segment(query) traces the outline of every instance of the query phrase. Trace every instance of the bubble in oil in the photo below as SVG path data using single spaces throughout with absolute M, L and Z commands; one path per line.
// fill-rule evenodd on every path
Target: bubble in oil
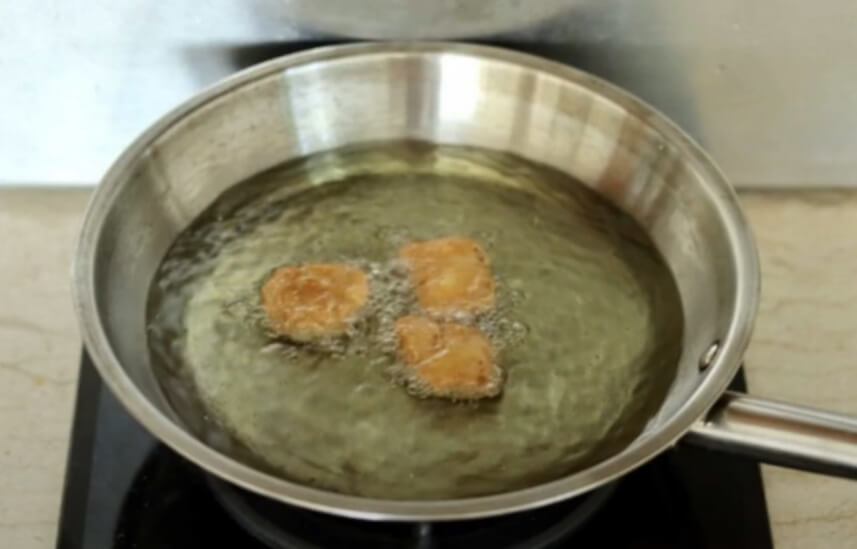
M 498 396 L 502 391 L 504 376 L 502 369 L 495 365 L 490 383 L 485 384 L 469 398 L 462 397 L 446 391 L 439 391 L 418 375 L 414 369 L 399 362 L 395 362 L 388 367 L 388 373 L 393 381 L 404 388 L 409 395 L 419 399 L 427 399 L 440 396 L 452 401 L 460 403 L 473 403 L 482 398 L 492 398 Z
M 386 262 L 373 264 L 370 269 L 369 274 L 373 290 L 369 305 L 369 312 L 375 322 L 374 331 L 371 335 L 375 347 L 384 353 L 394 352 L 396 347 L 395 328 L 396 320 L 407 313 L 413 306 L 413 294 L 406 265 L 397 258 Z
M 501 318 L 493 322 L 488 322 L 483 329 L 497 349 L 501 350 L 513 347 L 522 343 L 526 338 L 529 333 L 529 326 L 523 322 L 508 318 Z
M 521 289 L 512 289 L 508 291 L 508 298 L 512 306 L 516 306 L 521 304 L 525 302 L 527 298 L 527 295 L 525 291 Z
M 496 231 L 489 231 L 479 231 L 474 234 L 475 239 L 485 248 L 489 250 L 494 247 L 497 241 L 497 235 Z
M 282 353 L 286 351 L 286 347 L 283 343 L 277 342 L 273 342 L 263 346 L 260 350 L 260 354 L 275 354 Z
M 374 238 L 381 243 L 389 246 L 393 248 L 400 246 L 411 240 L 410 231 L 407 227 L 387 225 L 381 225 L 374 233 Z

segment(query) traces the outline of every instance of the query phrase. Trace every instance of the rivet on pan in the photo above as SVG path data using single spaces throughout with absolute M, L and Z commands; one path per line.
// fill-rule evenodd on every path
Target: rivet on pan
M 714 341 L 702 355 L 699 362 L 699 369 L 704 370 L 711 364 L 717 355 L 720 345 L 720 341 Z

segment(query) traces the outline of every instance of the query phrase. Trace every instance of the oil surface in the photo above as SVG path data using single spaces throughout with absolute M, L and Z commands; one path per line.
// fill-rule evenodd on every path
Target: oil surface
M 636 437 L 660 405 L 675 374 L 681 344 L 682 318 L 678 292 L 666 266 L 638 224 L 593 192 L 559 172 L 512 157 L 473 149 L 436 147 L 413 143 L 389 143 L 319 155 L 269 171 L 228 191 L 179 238 L 168 253 L 153 284 L 149 304 L 149 340 L 155 370 L 177 413 L 204 441 L 244 461 L 300 483 L 349 494 L 396 499 L 452 498 L 506 491 L 556 479 L 618 452 Z M 506 382 L 498 398 L 464 403 L 414 397 L 396 383 L 395 343 L 390 328 L 396 317 L 414 310 L 414 300 L 395 251 L 404 241 L 462 235 L 479 241 L 490 256 L 497 287 L 497 310 L 474 320 L 493 341 Z M 261 280 L 278 265 L 340 260 L 362 266 L 371 277 L 371 305 L 349 335 L 305 346 L 274 340 L 260 319 L 258 293 Z

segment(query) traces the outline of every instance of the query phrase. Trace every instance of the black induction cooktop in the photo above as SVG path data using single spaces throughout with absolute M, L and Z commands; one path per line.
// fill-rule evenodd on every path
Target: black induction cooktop
M 601 548 L 771 548 L 772 542 L 760 473 L 757 463 L 680 445 L 611 485 L 576 499 L 537 510 L 494 519 L 428 524 L 379 523 L 337 518 L 276 503 L 209 476 L 155 440 L 130 417 L 101 382 L 88 357 L 83 354 L 58 539 L 57 549 L 190 549 L 216 547 L 255 549 L 374 548 L 450 548 L 535 549 L 552 547 Z M 744 389 L 742 373 L 733 381 L 733 388 Z

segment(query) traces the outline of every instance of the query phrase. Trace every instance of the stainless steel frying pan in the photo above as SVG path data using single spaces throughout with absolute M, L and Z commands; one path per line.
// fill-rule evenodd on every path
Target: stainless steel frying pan
M 381 43 L 322 48 L 268 62 L 221 82 L 162 118 L 126 149 L 99 185 L 86 215 L 74 266 L 74 299 L 86 345 L 104 379 L 132 415 L 165 443 L 209 472 L 266 496 L 319 511 L 369 519 L 406 520 L 450 520 L 495 515 L 544 505 L 588 491 L 641 465 L 689 432 L 692 440 L 784 464 L 857 477 L 857 419 L 725 392 L 749 341 L 759 295 L 759 268 L 755 245 L 731 187 L 704 152 L 661 114 L 623 91 L 578 70 L 522 54 L 474 45 L 418 43 Z M 628 211 L 648 230 L 676 277 L 686 322 L 679 373 L 662 408 L 643 433 L 622 452 L 594 466 L 555 481 L 508 493 L 445 501 L 392 501 L 348 496 L 302 486 L 253 469 L 220 453 L 192 435 L 172 411 L 153 376 L 148 356 L 144 316 L 148 287 L 162 256 L 178 234 L 226 188 L 287 160 L 345 145 L 399 137 L 507 151 L 565 171 Z

